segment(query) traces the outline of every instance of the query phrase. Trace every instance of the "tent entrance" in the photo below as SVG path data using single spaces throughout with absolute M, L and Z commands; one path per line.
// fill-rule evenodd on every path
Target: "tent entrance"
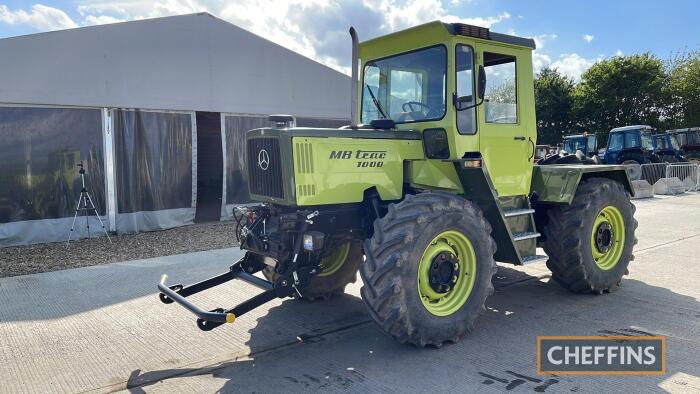
M 198 112 L 196 113 L 197 135 L 197 204 L 195 222 L 200 223 L 220 220 L 222 203 L 223 161 L 221 125 L 221 114 L 217 112 Z

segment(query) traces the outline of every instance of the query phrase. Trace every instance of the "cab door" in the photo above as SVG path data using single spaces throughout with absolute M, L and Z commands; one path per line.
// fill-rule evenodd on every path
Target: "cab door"
M 529 194 L 536 138 L 534 115 L 534 93 L 532 99 L 532 108 L 528 105 L 524 105 L 524 101 L 531 101 L 526 92 L 532 92 L 531 64 L 522 52 L 505 46 L 483 45 L 478 48 L 478 59 L 484 68 L 486 76 L 486 85 L 484 101 L 478 108 L 480 150 L 486 167 L 496 190 L 500 197 Z

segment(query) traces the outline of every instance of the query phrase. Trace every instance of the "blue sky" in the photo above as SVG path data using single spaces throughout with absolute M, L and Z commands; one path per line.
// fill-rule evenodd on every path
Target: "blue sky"
M 490 27 L 494 31 L 534 37 L 540 46 L 534 55 L 535 67 L 550 65 L 575 78 L 596 61 L 619 54 L 651 52 L 665 60 L 678 50 L 700 50 L 700 24 L 696 20 L 700 10 L 700 2 L 687 0 L 649 1 L 616 0 L 562 1 L 448 0 L 297 0 L 282 1 L 262 0 L 157 0 L 153 1 L 137 0 L 4 1 L 0 0 L 0 38 L 66 28 L 188 13 L 206 11 L 341 71 L 347 71 L 349 49 L 347 35 L 347 27 L 352 24 L 358 29 L 361 39 L 383 34 L 432 20 L 458 21 Z

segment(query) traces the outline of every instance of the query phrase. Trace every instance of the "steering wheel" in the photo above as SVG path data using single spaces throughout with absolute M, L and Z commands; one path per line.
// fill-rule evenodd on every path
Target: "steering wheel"
M 423 108 L 426 109 L 424 115 L 426 115 L 432 111 L 432 108 L 426 104 L 425 104 L 421 102 L 413 101 L 409 101 L 402 104 L 402 110 L 405 112 L 419 112 L 413 107 L 414 105 L 420 107 L 419 110 Z

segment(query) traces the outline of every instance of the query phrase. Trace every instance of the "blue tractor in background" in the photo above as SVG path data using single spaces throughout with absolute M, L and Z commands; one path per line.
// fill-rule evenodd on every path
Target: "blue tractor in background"
M 597 136 L 594 134 L 590 134 L 586 132 L 582 134 L 563 136 L 563 150 L 570 154 L 575 154 L 577 150 L 581 151 L 586 157 L 592 157 L 596 155 L 597 151 Z
M 661 159 L 655 152 L 653 133 L 654 129 L 650 126 L 646 125 L 634 125 L 615 128 L 610 131 L 606 149 L 603 160 L 605 164 L 641 164 L 660 163 Z
M 653 134 L 654 151 L 661 161 L 671 163 L 682 162 L 686 162 L 688 161 L 684 155 L 684 153 L 675 135 L 668 133 Z

